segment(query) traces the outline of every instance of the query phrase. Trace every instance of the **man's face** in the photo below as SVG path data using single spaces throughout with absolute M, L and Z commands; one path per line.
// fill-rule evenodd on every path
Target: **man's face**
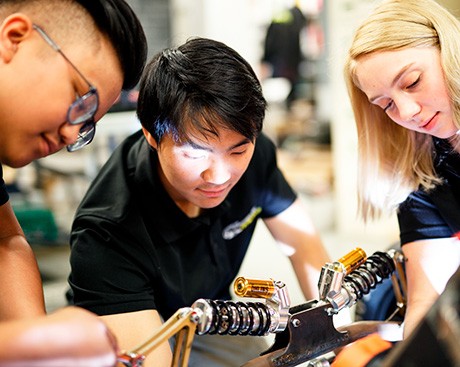
M 170 135 L 164 135 L 160 145 L 152 144 L 152 139 L 147 140 L 157 149 L 159 161 L 159 171 L 161 179 L 170 196 L 185 213 L 191 217 L 198 215 L 202 209 L 212 208 L 222 203 L 246 170 L 253 155 L 255 146 L 253 141 L 236 132 L 230 130 L 218 128 L 218 136 L 210 135 L 204 138 L 191 137 L 189 143 L 176 143 Z
M 88 92 L 89 86 L 61 55 L 50 47 L 34 29 L 16 46 L 14 52 L 10 53 L 3 46 L 0 52 L 0 78 L 2 85 L 0 92 L 0 162 L 15 167 L 21 167 L 36 159 L 52 154 L 75 141 L 82 125 L 71 125 L 66 122 L 68 108 L 76 98 Z M 99 107 L 94 118 L 97 122 L 110 107 L 121 91 L 123 77 L 120 65 L 112 46 L 105 38 L 101 38 L 99 47 L 90 49 L 83 41 L 77 45 L 70 47 L 61 46 L 64 53 L 92 85 L 97 88 L 99 95 Z

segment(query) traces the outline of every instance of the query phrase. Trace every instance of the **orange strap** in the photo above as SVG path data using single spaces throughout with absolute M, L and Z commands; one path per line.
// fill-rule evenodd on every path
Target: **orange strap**
M 392 347 L 392 343 L 383 339 L 376 333 L 367 336 L 345 347 L 337 356 L 331 366 L 332 367 L 364 367 L 376 356 L 382 352 Z

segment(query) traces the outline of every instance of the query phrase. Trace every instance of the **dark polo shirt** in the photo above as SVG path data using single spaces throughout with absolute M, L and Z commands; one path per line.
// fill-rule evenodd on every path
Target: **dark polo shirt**
M 403 244 L 419 240 L 451 237 L 460 230 L 460 154 L 454 151 L 448 142 L 437 138 L 433 138 L 435 147 L 435 160 L 434 162 L 437 175 L 443 179 L 443 184 L 428 192 L 421 190 L 412 193 L 404 203 L 399 207 L 398 218 L 400 229 L 401 244 Z
M 189 218 L 179 209 L 166 192 L 157 174 L 157 154 L 149 146 L 140 131 L 125 140 L 117 149 L 91 185 L 76 214 L 71 237 L 71 262 L 72 270 L 69 279 L 75 303 L 100 315 L 131 312 L 147 309 L 157 309 L 165 320 L 181 307 L 190 307 L 197 298 L 230 299 L 229 287 L 237 274 L 247 251 L 258 219 L 275 216 L 290 206 L 297 197 L 277 167 L 275 145 L 263 134 L 257 139 L 253 157 L 246 172 L 221 205 L 196 218 Z

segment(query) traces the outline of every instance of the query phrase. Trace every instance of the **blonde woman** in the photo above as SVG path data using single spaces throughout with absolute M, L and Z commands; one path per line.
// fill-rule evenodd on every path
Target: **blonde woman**
M 359 154 L 359 212 L 365 220 L 374 219 L 386 212 L 397 210 L 402 248 L 407 259 L 406 266 L 408 282 L 408 304 L 405 322 L 404 336 L 408 335 L 444 289 L 446 282 L 460 265 L 460 243 L 452 237 L 460 229 L 460 112 L 460 22 L 434 0 L 389 0 L 382 2 L 358 28 L 351 45 L 345 67 L 345 76 L 358 130 Z

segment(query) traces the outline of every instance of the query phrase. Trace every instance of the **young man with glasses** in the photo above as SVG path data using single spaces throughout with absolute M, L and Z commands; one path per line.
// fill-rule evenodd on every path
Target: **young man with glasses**
M 2 0 L 0 4 L 0 236 L 0 322 L 0 361 L 8 361 L 8 353 L 16 350 L 16 357 L 39 356 L 40 339 L 48 346 L 43 352 L 65 357 L 64 349 L 70 347 L 69 355 L 91 356 L 105 354 L 114 359 L 114 351 L 106 330 L 93 315 L 75 308 L 66 309 L 46 317 L 41 280 L 35 257 L 15 217 L 4 185 L 1 164 L 16 168 L 24 166 L 34 160 L 54 153 L 65 147 L 70 153 L 90 143 L 95 133 L 95 123 L 107 112 L 122 90 L 132 88 L 137 84 L 145 63 L 147 48 L 145 35 L 137 17 L 124 0 Z M 58 336 L 72 331 L 72 321 L 77 328 L 85 326 L 94 333 L 81 338 L 77 331 L 65 339 Z M 30 334 L 25 345 L 29 354 L 17 350 L 23 345 L 16 339 L 29 329 Z M 49 341 L 54 339 L 61 344 L 54 349 Z M 15 346 L 8 349 L 5 345 Z

